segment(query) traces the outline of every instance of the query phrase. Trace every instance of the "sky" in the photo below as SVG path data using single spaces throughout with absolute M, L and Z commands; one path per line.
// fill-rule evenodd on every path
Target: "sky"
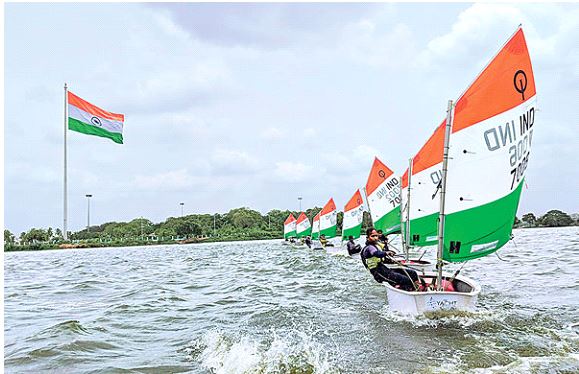
M 323 205 L 331 196 L 341 208 L 359 187 L 363 187 L 375 155 L 399 175 L 444 117 L 448 99 L 457 99 L 521 23 L 531 55 L 537 89 L 538 107 L 532 151 L 518 216 L 530 212 L 540 215 L 551 209 L 579 213 L 579 173 L 577 169 L 579 80 L 579 4 L 488 4 L 438 3 L 306 4 L 175 3 L 27 4 L 8 3 L 4 10 L 4 226 L 17 235 L 32 228 L 63 227 L 63 113 L 65 81 L 73 93 L 104 109 L 125 115 L 123 146 L 103 138 L 68 131 L 68 229 L 76 232 L 86 227 L 88 194 L 92 194 L 90 218 L 92 225 L 145 217 L 156 223 L 181 214 L 181 205 L 185 214 L 225 212 L 243 206 L 260 211 L 298 209 L 300 196 L 302 209 Z

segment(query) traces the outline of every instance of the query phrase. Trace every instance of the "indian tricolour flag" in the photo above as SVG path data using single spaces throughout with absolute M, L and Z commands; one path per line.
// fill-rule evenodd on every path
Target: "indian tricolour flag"
M 330 199 L 320 212 L 320 235 L 324 235 L 328 239 L 336 236 L 337 226 L 337 215 L 336 206 L 332 197 Z
M 356 239 L 360 237 L 363 218 L 364 206 L 362 197 L 359 188 L 345 206 L 343 219 L 342 230 L 342 238 L 346 239 L 350 236 L 352 236 Z
M 385 235 L 400 231 L 400 179 L 394 175 L 393 171 L 391 170 L 376 157 L 371 168 L 366 185 L 366 190 L 368 205 L 372 219 L 374 228 L 378 230 L 382 230 Z
M 88 102 L 69 91 L 67 92 L 68 110 L 68 129 L 86 134 L 108 138 L 119 144 L 123 144 L 123 138 L 122 133 L 123 129 L 124 115 L 106 111 Z

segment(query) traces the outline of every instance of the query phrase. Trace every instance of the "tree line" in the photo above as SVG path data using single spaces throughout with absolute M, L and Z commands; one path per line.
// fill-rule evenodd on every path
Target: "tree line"
M 263 215 L 259 212 L 242 206 L 223 214 L 194 214 L 181 217 L 171 217 L 161 223 L 155 223 L 145 218 L 137 218 L 127 222 L 109 222 L 99 225 L 95 225 L 76 232 L 68 232 L 69 240 L 65 241 L 60 229 L 49 229 L 33 228 L 17 237 L 7 229 L 4 230 L 4 251 L 16 250 L 57 248 L 67 243 L 81 243 L 86 246 L 116 246 L 139 245 L 182 242 L 272 239 L 283 237 L 283 223 L 290 213 L 297 218 L 300 212 L 274 209 Z M 552 210 L 537 218 L 533 213 L 527 213 L 520 218 L 515 218 L 514 227 L 554 227 L 578 225 L 579 214 L 569 215 L 559 210 Z M 364 212 L 362 230 L 372 226 L 372 222 L 368 212 Z M 321 210 L 319 206 L 304 211 L 311 220 Z M 337 215 L 338 234 L 340 235 L 343 215 L 340 211 Z

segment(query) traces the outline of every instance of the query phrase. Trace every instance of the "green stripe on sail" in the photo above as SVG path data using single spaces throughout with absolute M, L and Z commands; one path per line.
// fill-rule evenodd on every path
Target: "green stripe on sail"
M 118 133 L 110 132 L 102 128 L 87 124 L 74 118 L 70 117 L 68 119 L 68 129 L 71 130 L 90 135 L 93 135 L 101 137 L 108 138 L 119 144 L 123 144 L 123 140 L 122 133 Z
M 377 220 L 373 225 L 376 230 L 382 230 L 383 234 L 386 235 L 398 232 L 400 232 L 400 212 L 399 207 L 398 209 L 394 209 Z
M 439 213 L 433 213 L 433 214 L 416 219 L 410 220 L 410 245 L 417 246 L 425 246 L 436 245 L 438 241 L 438 223 Z
M 353 236 L 354 239 L 356 239 L 360 237 L 361 233 L 362 222 L 360 224 L 350 228 L 344 229 L 342 234 L 342 238 L 347 239 L 348 239 L 349 236 Z
M 445 235 L 443 257 L 444 261 L 455 262 L 466 261 L 485 256 L 498 250 L 510 240 L 514 219 L 518 206 L 523 184 L 522 181 L 517 188 L 508 195 L 493 202 L 466 210 L 446 215 L 445 220 Z
M 318 233 L 320 232 L 314 232 L 312 235 L 312 239 L 315 240 L 317 240 L 318 239 L 320 234 Z
M 337 226 L 335 225 L 330 227 L 329 227 L 320 231 L 320 235 L 325 235 L 326 238 L 332 238 L 336 236 Z
M 312 230 L 310 226 L 309 228 L 303 231 L 304 232 L 297 233 L 297 238 L 301 238 L 307 236 L 311 234 L 311 230 Z
M 284 234 L 284 238 L 296 237 L 296 231 L 294 230 L 295 231 L 291 231 Z

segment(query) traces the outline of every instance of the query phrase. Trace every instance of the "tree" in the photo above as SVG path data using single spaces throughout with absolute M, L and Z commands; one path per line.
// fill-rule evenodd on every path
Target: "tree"
M 522 221 L 526 223 L 530 226 L 534 226 L 536 224 L 537 220 L 534 214 L 532 213 L 527 213 L 522 216 Z
M 515 216 L 513 226 L 516 226 L 514 227 L 518 226 L 521 222 L 518 217 Z
M 26 233 L 25 233 L 23 238 L 25 242 L 33 242 L 40 241 L 38 242 L 48 241 L 49 239 L 47 232 L 45 231 L 46 230 L 33 228 Z
M 554 227 L 569 226 L 573 224 L 572 218 L 567 214 L 559 210 L 552 210 L 548 212 L 537 221 L 541 226 Z
M 4 244 L 14 244 L 15 237 L 9 230 L 5 229 L 4 232 Z
M 259 212 L 252 210 L 248 208 L 243 207 L 231 210 L 228 214 L 230 220 L 234 227 L 239 228 L 259 228 L 263 222 L 263 218 Z

